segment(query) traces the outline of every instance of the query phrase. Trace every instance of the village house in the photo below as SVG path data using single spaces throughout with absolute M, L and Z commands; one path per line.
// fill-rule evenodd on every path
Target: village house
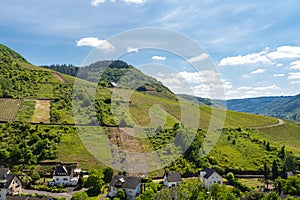
M 75 174 L 72 166 L 56 166 L 56 168 L 53 174 L 53 179 L 50 181 L 48 183 L 49 186 L 76 186 L 78 182 L 79 178 L 79 173 L 77 169 L 77 172 L 75 168 Z
M 8 195 L 15 195 L 19 193 L 21 191 L 22 187 L 22 182 L 16 175 L 12 174 L 10 174 L 10 172 L 9 168 L 0 168 L 0 200 L 6 200 Z
M 141 192 L 141 182 L 142 178 L 138 177 L 129 176 L 121 175 L 117 175 L 115 176 L 114 176 L 109 186 L 108 195 L 110 198 L 115 197 L 118 191 L 118 190 L 122 189 L 125 191 L 127 200 L 132 200 L 136 198 Z
M 182 183 L 182 178 L 180 173 L 178 172 L 166 172 L 164 175 L 164 185 L 168 187 L 174 187 L 178 185 L 176 184 Z
M 211 185 L 215 183 L 221 185 L 222 185 L 223 181 L 222 183 L 222 177 L 214 170 L 209 168 L 207 168 L 202 171 L 200 173 L 200 179 L 203 184 L 203 187 L 207 187 L 207 188 L 211 189 Z

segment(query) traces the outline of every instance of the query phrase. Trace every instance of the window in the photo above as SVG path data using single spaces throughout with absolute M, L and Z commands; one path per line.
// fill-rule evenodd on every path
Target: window
M 67 178 L 63 178 L 63 181 L 68 181 L 68 179 Z
M 59 181 L 59 178 L 56 178 L 56 181 Z
M 129 193 L 132 193 L 132 191 L 129 191 Z

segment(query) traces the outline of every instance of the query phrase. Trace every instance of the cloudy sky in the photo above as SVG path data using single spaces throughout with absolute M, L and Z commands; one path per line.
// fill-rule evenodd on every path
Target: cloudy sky
M 1 33 L 0 42 L 12 48 L 22 54 L 27 60 L 36 65 L 49 64 L 69 64 L 82 65 L 92 50 L 96 48 L 103 52 L 102 59 L 109 52 L 114 52 L 121 48 L 124 54 L 121 58 L 145 72 L 157 78 L 168 86 L 176 93 L 187 93 L 210 98 L 214 88 L 218 88 L 221 82 L 225 92 L 226 98 L 240 98 L 261 96 L 288 95 L 294 95 L 300 93 L 300 11 L 299 13 L 300 2 L 296 0 L 259 1 L 255 0 L 240 1 L 230 0 L 226 1 L 216 0 L 195 1 L 189 0 L 64 0 L 57 1 L 49 0 L 0 0 L 0 27 Z M 153 36 L 146 33 L 135 36 L 142 41 L 128 42 L 119 42 L 115 44 L 113 39 L 123 32 L 146 27 L 154 27 L 174 31 L 197 43 L 205 52 L 198 51 L 194 54 L 179 55 L 169 44 L 178 41 L 178 48 L 191 50 L 188 45 L 184 45 L 175 35 L 168 37 L 159 34 L 154 37 L 146 44 L 143 38 Z M 156 36 L 161 44 L 164 38 L 165 46 L 156 46 L 153 40 Z M 189 86 L 190 90 L 186 90 L 182 87 L 183 83 Z M 212 69 L 198 67 L 208 64 Z

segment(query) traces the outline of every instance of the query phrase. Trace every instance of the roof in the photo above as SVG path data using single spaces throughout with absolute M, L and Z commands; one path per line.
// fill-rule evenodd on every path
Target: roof
M 215 171 L 214 169 L 207 168 L 203 170 L 207 173 L 204 175 L 204 178 L 208 179 Z
M 15 177 L 18 179 L 20 179 L 15 175 L 11 174 L 7 174 L 5 179 L 1 179 L 0 182 L 0 188 L 5 188 L 5 189 L 9 188 L 9 187 L 11 183 Z
M 113 87 L 117 87 L 118 85 L 114 82 L 110 82 L 111 86 Z
M 122 175 L 115 175 L 110 184 L 111 187 L 115 187 L 125 189 L 135 189 L 141 181 L 143 179 L 139 177 L 128 176 Z
M 166 174 L 165 174 L 167 177 L 167 181 L 170 182 L 180 182 L 182 181 L 181 174 L 178 172 L 166 172 Z
M 2 168 L 1 166 L 0 171 L 0 180 L 5 179 L 5 175 L 6 175 L 10 172 L 9 168 Z
M 73 167 L 71 166 L 56 166 L 56 168 L 54 172 L 54 175 L 57 176 L 73 176 Z

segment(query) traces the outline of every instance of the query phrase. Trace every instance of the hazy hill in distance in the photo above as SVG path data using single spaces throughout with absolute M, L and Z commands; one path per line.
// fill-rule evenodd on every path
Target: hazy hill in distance
M 298 121 L 300 121 L 300 95 L 295 95 L 297 96 L 287 96 L 265 97 L 252 98 L 240 99 L 236 99 L 228 100 L 227 103 L 227 107 L 228 109 L 237 111 L 242 112 L 246 112 L 264 115 L 272 116 L 289 120 Z
M 201 105 L 211 106 L 213 107 L 220 108 L 224 108 L 226 102 L 222 101 L 217 101 L 219 102 L 210 99 L 208 98 L 204 98 L 191 95 L 183 94 L 176 94 L 176 95 L 186 99 L 192 102 L 197 103 Z

